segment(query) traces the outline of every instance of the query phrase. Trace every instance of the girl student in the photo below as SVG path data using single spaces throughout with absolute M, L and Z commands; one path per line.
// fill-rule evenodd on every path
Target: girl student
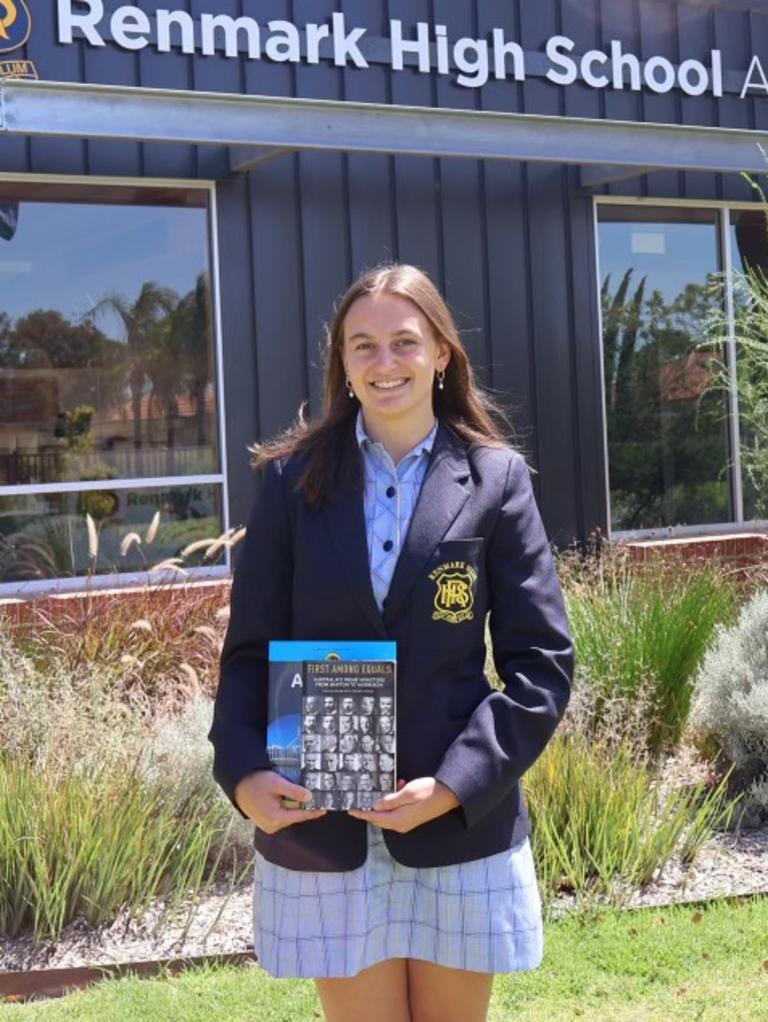
M 493 402 L 479 388 L 449 309 L 428 275 L 414 267 L 395 263 L 364 272 L 340 300 L 328 332 L 323 413 L 255 449 L 261 482 L 234 577 L 230 616 L 211 731 L 215 776 L 241 814 L 255 822 L 254 949 L 262 966 L 276 977 L 313 977 L 328 1022 L 484 1022 L 495 973 L 534 969 L 542 958 L 542 919 L 520 779 L 541 753 L 568 705 L 574 653 L 559 583 L 523 456 L 505 442 Z M 312 793 L 271 771 L 265 743 L 268 640 L 285 638 L 316 640 L 394 639 L 397 644 L 397 696 L 394 719 L 398 789 L 378 796 L 370 811 L 283 808 L 282 796 L 309 802 Z M 484 675 L 486 616 L 502 690 L 493 689 Z

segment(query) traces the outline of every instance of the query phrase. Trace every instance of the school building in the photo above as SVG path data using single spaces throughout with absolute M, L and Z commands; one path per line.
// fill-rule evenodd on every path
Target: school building
M 146 578 L 146 568 L 181 556 L 194 577 L 227 576 L 231 547 L 203 543 L 244 524 L 255 486 L 246 447 L 288 425 L 305 399 L 311 415 L 319 406 L 324 325 L 334 300 L 361 269 L 389 259 L 415 263 L 431 274 L 450 302 L 479 377 L 509 409 L 534 474 L 536 496 L 550 537 L 560 546 L 588 544 L 596 532 L 613 540 L 699 540 L 768 534 L 768 458 L 748 387 L 741 387 L 737 328 L 745 311 L 744 272 L 768 267 L 768 232 L 760 190 L 768 168 L 768 4 L 763 0 L 240 0 L 50 0 L 0 0 L 0 597 Z

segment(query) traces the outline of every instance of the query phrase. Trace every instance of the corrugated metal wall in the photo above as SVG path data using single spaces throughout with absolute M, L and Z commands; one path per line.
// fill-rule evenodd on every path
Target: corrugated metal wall
M 0 170 L 65 174 L 220 178 L 218 212 L 232 521 L 245 519 L 252 487 L 244 446 L 285 426 L 305 397 L 317 408 L 322 328 L 332 301 L 361 268 L 387 258 L 413 262 L 432 273 L 452 304 L 479 375 L 511 406 L 525 451 L 539 472 L 534 484 L 550 536 L 562 545 L 607 524 L 591 197 L 580 190 L 577 169 L 558 166 L 318 153 L 282 157 L 236 179 L 228 178 L 225 152 L 188 146 L 3 138 L 0 147 Z M 38 8 L 26 54 L 46 79 L 530 112 L 577 116 L 753 127 L 766 127 L 768 100 L 739 100 L 732 91 L 722 99 L 595 91 L 580 82 L 562 90 L 533 73 L 524 84 L 491 81 L 480 91 L 457 87 L 446 77 L 391 71 L 380 63 L 363 70 L 205 57 L 56 44 L 53 17 L 42 18 Z M 388 36 L 389 18 L 399 18 L 411 32 L 419 20 L 447 25 L 449 36 L 482 36 L 495 26 L 533 52 L 557 32 L 573 37 L 582 51 L 615 38 L 641 57 L 660 52 L 674 61 L 722 50 L 725 68 L 745 69 L 750 53 L 764 51 L 768 38 L 768 16 L 732 2 L 674 4 L 657 0 L 475 0 L 368 0 L 188 0 L 186 10 L 253 15 L 262 25 L 272 18 L 320 22 L 342 9 L 351 24 L 367 27 L 371 38 Z M 738 177 L 664 172 L 604 189 L 615 194 L 737 199 L 750 196 Z M 144 11 L 185 4 L 145 0 Z

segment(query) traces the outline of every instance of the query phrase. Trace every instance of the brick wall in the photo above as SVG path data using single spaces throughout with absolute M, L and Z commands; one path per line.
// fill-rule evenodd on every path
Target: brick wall
M 76 608 L 80 611 L 85 601 L 109 601 L 119 598 L 121 602 L 134 603 L 145 611 L 148 607 L 155 612 L 190 593 L 199 599 L 209 595 L 213 598 L 220 593 L 222 603 L 226 602 L 231 579 L 217 579 L 194 582 L 186 582 L 180 585 L 159 584 L 142 587 L 130 587 L 115 589 L 93 589 L 86 591 L 42 594 L 34 597 L 0 600 L 0 615 L 12 624 L 28 623 L 35 614 L 42 614 L 53 620 L 60 616 L 68 615 Z
M 740 574 L 747 575 L 762 567 L 765 571 L 768 567 L 768 534 L 754 532 L 684 538 L 679 537 L 656 540 L 628 541 L 624 543 L 632 560 L 641 563 L 648 562 L 655 558 L 679 558 L 686 561 L 718 559 L 724 566 L 731 567 Z

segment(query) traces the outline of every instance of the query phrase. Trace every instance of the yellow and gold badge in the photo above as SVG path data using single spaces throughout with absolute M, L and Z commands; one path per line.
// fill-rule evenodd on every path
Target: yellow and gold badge
M 455 624 L 473 619 L 474 613 L 474 595 L 478 572 L 464 561 L 453 561 L 441 564 L 429 573 L 429 579 L 436 584 L 434 603 L 435 609 L 432 615 L 432 620 L 442 620 Z

